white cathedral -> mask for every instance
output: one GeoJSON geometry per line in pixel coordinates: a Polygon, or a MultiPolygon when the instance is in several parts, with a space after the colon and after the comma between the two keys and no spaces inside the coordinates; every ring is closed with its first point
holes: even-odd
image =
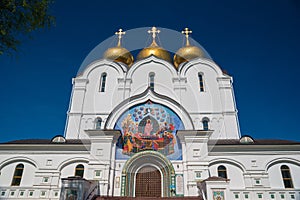
{"type": "Polygon", "coordinates": [[[154,27],[149,30],[152,42],[149,46],[141,50],[134,59],[131,52],[121,46],[121,38],[125,33],[121,29],[116,33],[119,40],[116,46],[108,49],[96,60],[86,65],[82,71],[72,80],[73,86],[64,136],[56,136],[51,139],[31,139],[6,142],[0,144],[0,199],[49,199],[53,200],[64,199],[76,200],[95,199],[130,199],[134,197],[141,200],[145,197],[160,198],[219,200],[287,200],[300,199],[300,142],[281,140],[261,140],[240,134],[236,105],[232,83],[232,77],[225,73],[207,54],[203,48],[191,44],[189,38],[191,31],[186,28],[183,32],[187,44],[178,50],[172,60],[170,53],[159,45],[157,38],[159,30],[154,27]]]}

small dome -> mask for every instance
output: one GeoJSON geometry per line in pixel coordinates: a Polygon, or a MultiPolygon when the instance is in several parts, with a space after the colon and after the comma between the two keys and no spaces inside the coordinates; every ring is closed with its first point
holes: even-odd
{"type": "Polygon", "coordinates": [[[184,34],[186,38],[186,46],[179,49],[174,56],[173,60],[174,62],[175,67],[178,68],[178,67],[181,63],[186,62],[199,57],[206,57],[206,53],[201,49],[200,48],[195,46],[191,46],[189,40],[189,34],[190,34],[193,32],[187,28],[185,28],[182,32],[182,34],[184,34]]]}
{"type": "Polygon", "coordinates": [[[124,34],[127,33],[122,31],[124,30],[120,29],[114,34],[117,35],[118,35],[118,43],[116,47],[113,47],[108,49],[104,52],[103,57],[106,59],[112,60],[117,62],[121,62],[127,65],[127,66],[131,66],[134,60],[132,54],[125,48],[121,47],[121,43],[122,35],[126,35],[124,34]]]}
{"type": "Polygon", "coordinates": [[[186,62],[199,57],[205,57],[205,52],[199,48],[195,46],[191,46],[190,45],[183,47],[178,50],[174,56],[173,60],[175,65],[177,69],[178,67],[181,63],[186,62]]]}
{"type": "Polygon", "coordinates": [[[158,46],[155,41],[148,47],[147,47],[140,51],[138,55],[137,56],[137,60],[140,60],[148,57],[152,55],[164,60],[171,62],[171,58],[169,52],[161,47],[158,46]]]}
{"type": "Polygon", "coordinates": [[[254,143],[254,139],[250,136],[249,135],[245,135],[240,138],[240,143],[245,144],[250,144],[254,143]]]}
{"type": "Polygon", "coordinates": [[[131,66],[134,60],[134,59],[131,53],[126,49],[120,46],[116,46],[118,47],[114,47],[107,49],[103,55],[104,58],[107,59],[112,60],[117,62],[121,62],[129,66],[131,66]]]}
{"type": "Polygon", "coordinates": [[[51,139],[52,144],[53,143],[66,143],[66,139],[61,135],[57,135],[55,136],[51,139]]]}

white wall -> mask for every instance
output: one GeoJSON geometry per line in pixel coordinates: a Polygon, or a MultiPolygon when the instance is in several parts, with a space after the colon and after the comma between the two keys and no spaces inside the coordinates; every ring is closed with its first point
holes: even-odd
{"type": "MultiPolygon", "coordinates": [[[[84,130],[95,128],[94,121],[97,116],[101,116],[102,119],[106,119],[116,107],[123,101],[127,99],[131,102],[131,98],[144,92],[149,86],[149,73],[155,73],[155,82],[154,91],[157,93],[173,100],[182,106],[189,114],[194,124],[195,129],[202,129],[202,120],[204,116],[210,119],[209,128],[215,130],[211,137],[214,138],[239,138],[239,129],[237,119],[237,113],[233,93],[231,77],[224,75],[218,66],[212,61],[204,60],[200,58],[188,63],[177,71],[170,63],[152,56],[136,63],[127,70],[123,65],[114,62],[103,60],[99,60],[87,67],[83,74],[75,78],[73,82],[73,89],[66,127],[66,138],[88,138],[84,130]],[[107,75],[106,88],[105,92],[99,92],[101,75],[105,72],[107,75]],[[204,87],[204,92],[199,92],[199,84],[198,73],[203,73],[204,87]]],[[[166,106],[172,102],[165,102],[166,106]]]]}

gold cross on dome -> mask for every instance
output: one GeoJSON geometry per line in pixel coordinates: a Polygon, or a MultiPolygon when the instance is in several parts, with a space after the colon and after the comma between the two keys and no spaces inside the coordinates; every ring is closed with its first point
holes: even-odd
{"type": "Polygon", "coordinates": [[[115,32],[115,35],[118,35],[118,45],[116,46],[120,47],[121,45],[122,34],[123,35],[127,34],[126,33],[124,30],[124,33],[122,29],[119,29],[118,32],[115,32]]]}
{"type": "Polygon", "coordinates": [[[182,35],[183,33],[186,37],[186,46],[189,46],[190,45],[189,40],[189,34],[190,34],[193,32],[187,28],[186,28],[182,31],[182,35]]]}
{"type": "Polygon", "coordinates": [[[160,30],[155,27],[152,27],[150,31],[149,29],[148,32],[150,35],[152,32],[152,36],[153,40],[152,44],[156,44],[155,40],[156,36],[156,34],[160,33],[160,30]]]}

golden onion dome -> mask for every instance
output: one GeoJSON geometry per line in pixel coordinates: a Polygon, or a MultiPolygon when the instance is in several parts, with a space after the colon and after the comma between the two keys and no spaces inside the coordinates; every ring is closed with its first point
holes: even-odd
{"type": "Polygon", "coordinates": [[[154,41],[150,46],[145,48],[139,52],[139,54],[137,56],[137,60],[140,60],[148,57],[152,55],[158,58],[165,60],[169,62],[171,62],[171,58],[169,52],[161,47],[159,47],[154,41]]]}
{"type": "Polygon", "coordinates": [[[198,47],[194,46],[191,46],[189,42],[189,34],[193,32],[187,28],[185,28],[182,32],[186,37],[186,46],[179,49],[174,56],[173,61],[176,68],[178,68],[178,67],[181,63],[186,62],[199,57],[205,57],[205,52],[198,47]]]}
{"type": "Polygon", "coordinates": [[[113,47],[108,49],[104,52],[103,57],[106,59],[112,60],[117,62],[121,62],[129,66],[131,66],[134,60],[134,59],[131,53],[126,49],[122,47],[118,46],[117,47],[113,47]]]}
{"type": "Polygon", "coordinates": [[[205,57],[205,53],[199,48],[195,46],[186,46],[179,49],[174,56],[173,62],[174,60],[174,65],[175,65],[177,69],[178,67],[181,63],[189,61],[195,58],[201,57],[205,57]]]}
{"type": "Polygon", "coordinates": [[[134,59],[132,55],[126,48],[122,47],[121,46],[121,41],[122,35],[123,35],[126,33],[121,30],[123,29],[119,29],[119,31],[114,34],[118,35],[118,45],[115,47],[110,48],[105,51],[103,55],[103,58],[115,61],[116,62],[121,62],[129,66],[131,66],[133,63],[134,59]]]}
{"type": "Polygon", "coordinates": [[[147,31],[150,34],[152,34],[152,38],[153,40],[150,46],[145,48],[139,52],[139,53],[137,56],[137,60],[140,60],[148,57],[152,55],[164,60],[171,62],[171,58],[169,52],[161,47],[158,46],[155,40],[156,36],[156,34],[160,33],[160,29],[159,31],[156,27],[152,27],[152,29],[147,31]]]}

